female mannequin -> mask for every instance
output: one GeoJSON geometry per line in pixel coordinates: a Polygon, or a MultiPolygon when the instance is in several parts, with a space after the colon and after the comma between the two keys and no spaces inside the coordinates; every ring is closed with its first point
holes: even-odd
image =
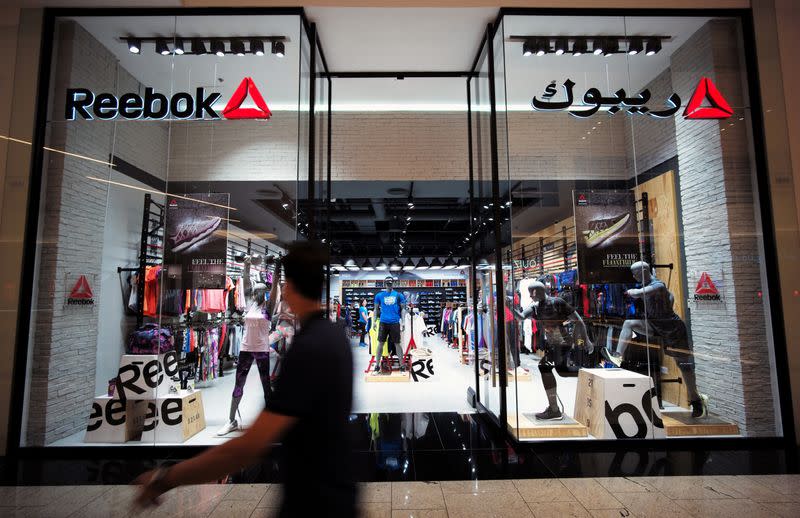
{"type": "Polygon", "coordinates": [[[230,409],[229,422],[217,432],[217,436],[223,436],[240,428],[240,424],[235,417],[243,394],[244,386],[252,364],[256,362],[260,377],[265,400],[268,396],[270,388],[270,355],[278,356],[270,346],[271,316],[279,295],[280,271],[280,261],[276,265],[269,300],[267,300],[267,286],[261,282],[253,284],[250,275],[251,264],[261,264],[263,258],[258,255],[244,257],[244,268],[243,279],[246,302],[244,334],[242,339],[230,409]]]}

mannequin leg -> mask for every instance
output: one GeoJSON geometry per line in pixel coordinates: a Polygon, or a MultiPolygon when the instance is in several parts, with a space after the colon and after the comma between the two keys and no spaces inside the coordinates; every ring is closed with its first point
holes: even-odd
{"type": "Polygon", "coordinates": [[[544,386],[550,409],[557,410],[559,409],[557,397],[557,383],[553,371],[553,366],[552,364],[541,362],[538,367],[542,378],[543,387],[544,386]]]}
{"type": "Polygon", "coordinates": [[[647,330],[644,320],[633,319],[635,320],[625,320],[623,324],[619,339],[618,347],[616,355],[621,358],[624,358],[624,354],[626,349],[633,337],[633,333],[641,334],[645,334],[647,330]]]}
{"type": "Polygon", "coordinates": [[[259,374],[264,396],[265,406],[270,392],[270,352],[259,352],[254,354],[259,374]]]}
{"type": "Polygon", "coordinates": [[[253,361],[253,353],[245,351],[240,351],[235,378],[235,384],[233,392],[229,418],[230,422],[234,422],[238,407],[243,395],[244,386],[253,361]]]}

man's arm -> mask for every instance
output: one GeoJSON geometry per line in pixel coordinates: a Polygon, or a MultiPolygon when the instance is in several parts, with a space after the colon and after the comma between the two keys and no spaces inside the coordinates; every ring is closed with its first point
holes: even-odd
{"type": "Polygon", "coordinates": [[[217,480],[230,473],[248,466],[256,462],[271,448],[272,444],[285,434],[296,423],[298,419],[264,410],[253,425],[242,436],[232,439],[221,445],[209,449],[200,455],[182,462],[169,468],[163,478],[153,482],[155,471],[145,472],[133,483],[143,485],[136,498],[137,505],[148,506],[155,502],[157,497],[175,487],[192,484],[198,484],[217,480]]]}
{"type": "Polygon", "coordinates": [[[375,319],[376,321],[380,319],[381,313],[381,304],[379,300],[380,294],[380,293],[375,296],[374,301],[374,311],[375,319]]]}

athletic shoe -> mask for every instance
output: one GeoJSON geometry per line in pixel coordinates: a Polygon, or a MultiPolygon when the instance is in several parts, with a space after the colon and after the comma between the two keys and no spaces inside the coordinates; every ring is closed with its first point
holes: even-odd
{"type": "Polygon", "coordinates": [[[622,358],[616,355],[612,355],[607,348],[603,347],[601,349],[601,354],[602,358],[608,362],[613,364],[615,367],[619,368],[622,362],[622,358]]]}
{"type": "Polygon", "coordinates": [[[216,436],[220,436],[219,437],[227,435],[227,434],[240,429],[237,420],[233,420],[225,425],[217,431],[216,436]]]}
{"type": "Polygon", "coordinates": [[[548,421],[552,421],[563,420],[563,413],[558,409],[553,409],[549,407],[545,411],[535,414],[536,420],[548,421]]]}
{"type": "Polygon", "coordinates": [[[610,218],[589,221],[588,226],[589,230],[583,231],[586,241],[586,247],[591,248],[596,247],[616,234],[626,225],[630,218],[630,214],[625,214],[610,218]]]}
{"type": "Polygon", "coordinates": [[[708,396],[702,393],[699,400],[695,400],[690,403],[692,407],[692,417],[698,419],[707,417],[708,413],[708,407],[707,409],[708,400],[708,396]]]}
{"type": "Polygon", "coordinates": [[[519,376],[526,375],[527,375],[531,372],[529,370],[521,366],[518,366],[516,369],[515,374],[519,376]]]}
{"type": "Polygon", "coordinates": [[[359,347],[366,347],[366,343],[362,342],[360,342],[359,345],[359,347]]]}
{"type": "Polygon", "coordinates": [[[176,253],[181,252],[202,241],[211,235],[220,225],[222,220],[218,217],[206,218],[208,219],[191,220],[181,223],[174,235],[170,236],[172,243],[172,252],[176,253]]]}

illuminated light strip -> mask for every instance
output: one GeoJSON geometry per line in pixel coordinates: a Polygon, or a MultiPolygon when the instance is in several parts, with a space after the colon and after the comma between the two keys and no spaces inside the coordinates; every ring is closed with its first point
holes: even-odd
{"type": "Polygon", "coordinates": [[[228,206],[218,204],[211,202],[196,199],[189,197],[176,194],[163,192],[152,189],[149,189],[110,180],[108,180],[90,176],[86,176],[87,179],[106,183],[118,186],[125,187],[137,190],[161,195],[174,198],[182,199],[194,202],[208,205],[235,211],[239,209],[228,206]]]}
{"type": "MultiPolygon", "coordinates": [[[[59,153],[65,155],[90,161],[102,164],[114,168],[115,164],[102,160],[97,159],[82,155],[64,151],[53,148],[47,146],[43,146],[43,149],[49,151],[59,153]]],[[[32,143],[27,141],[22,140],[7,136],[1,135],[0,134],[0,138],[10,141],[27,145],[32,147],[32,143]]]]}

